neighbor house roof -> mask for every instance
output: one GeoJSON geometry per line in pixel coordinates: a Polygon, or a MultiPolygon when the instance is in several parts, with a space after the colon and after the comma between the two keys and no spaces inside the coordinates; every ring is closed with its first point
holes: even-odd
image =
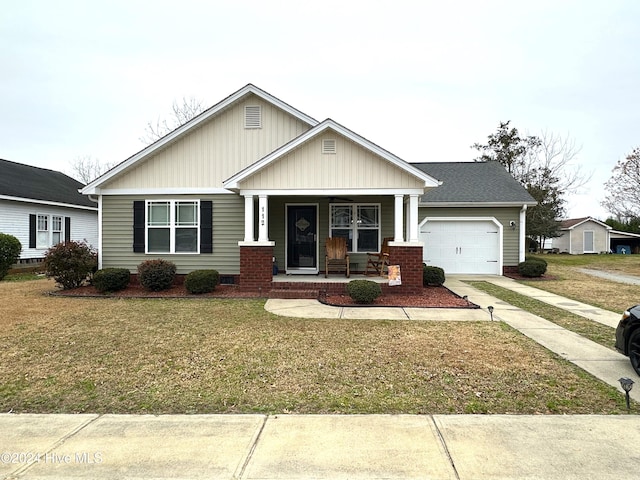
{"type": "Polygon", "coordinates": [[[425,195],[421,196],[420,203],[424,205],[441,206],[466,206],[472,204],[476,206],[488,205],[507,206],[537,205],[536,201],[519,182],[515,180],[499,162],[491,161],[487,162],[458,162],[436,163],[416,163],[412,164],[429,175],[441,181],[442,185],[428,191],[425,195]]]}
{"type": "Polygon", "coordinates": [[[97,210],[97,203],[93,202],[87,197],[78,192],[84,185],[80,182],[60,172],[18,163],[0,159],[0,198],[21,201],[33,201],[37,203],[66,205],[73,206],[90,207],[97,210]]]}
{"type": "Polygon", "coordinates": [[[613,229],[609,225],[593,218],[594,217],[582,217],[580,218],[568,219],[561,221],[560,226],[560,230],[569,230],[574,228],[586,222],[590,221],[598,224],[604,227],[609,230],[613,229]]]}
{"type": "Polygon", "coordinates": [[[151,155],[165,148],[202,124],[225,110],[248,95],[253,94],[274,105],[310,126],[318,125],[318,121],[252,84],[249,84],[242,88],[174,130],[147,147],[117,165],[90,183],[83,189],[82,194],[96,194],[100,186],[118,175],[133,165],[147,158],[151,155]]]}

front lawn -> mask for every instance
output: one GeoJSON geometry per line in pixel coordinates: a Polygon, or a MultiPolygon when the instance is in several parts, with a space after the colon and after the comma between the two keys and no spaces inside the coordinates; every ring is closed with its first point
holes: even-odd
{"type": "Polygon", "coordinates": [[[614,282],[580,272],[577,268],[582,268],[608,271],[640,276],[640,255],[553,255],[549,254],[539,256],[548,262],[547,275],[555,279],[542,281],[523,281],[522,283],[604,309],[622,314],[628,307],[640,303],[640,286],[614,282]]]}
{"type": "Polygon", "coordinates": [[[623,395],[501,323],[317,320],[278,317],[263,311],[263,300],[101,299],[50,297],[43,293],[54,288],[50,279],[15,283],[0,281],[0,412],[191,413],[527,413],[571,413],[606,414],[627,412],[623,395]]]}

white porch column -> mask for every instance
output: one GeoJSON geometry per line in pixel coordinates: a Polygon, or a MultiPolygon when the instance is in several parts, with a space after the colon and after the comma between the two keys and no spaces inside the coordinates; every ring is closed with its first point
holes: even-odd
{"type": "Polygon", "coordinates": [[[265,242],[269,240],[268,237],[268,195],[259,195],[259,202],[258,209],[259,207],[258,240],[260,242],[265,242]]]}
{"type": "Polygon", "coordinates": [[[245,223],[245,227],[244,242],[252,242],[255,240],[254,235],[254,204],[252,195],[245,195],[245,217],[244,221],[245,223]]]}
{"type": "Polygon", "coordinates": [[[418,221],[418,204],[419,196],[415,194],[411,194],[409,197],[409,211],[407,217],[408,230],[409,232],[407,240],[410,242],[419,242],[418,221]]]}
{"type": "Polygon", "coordinates": [[[403,202],[404,196],[400,194],[395,194],[395,202],[394,217],[395,221],[394,236],[394,242],[404,242],[403,233],[403,202]]]}

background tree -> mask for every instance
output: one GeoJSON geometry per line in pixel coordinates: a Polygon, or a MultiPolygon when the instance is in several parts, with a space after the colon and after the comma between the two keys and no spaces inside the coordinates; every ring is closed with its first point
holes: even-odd
{"type": "Polygon", "coordinates": [[[600,203],[605,208],[617,218],[623,221],[627,221],[632,218],[640,217],[640,147],[636,147],[624,160],[619,160],[612,171],[612,176],[604,185],[607,194],[606,199],[600,203]]]}
{"type": "Polygon", "coordinates": [[[520,178],[525,168],[526,159],[529,152],[533,151],[540,146],[540,139],[533,136],[522,138],[516,128],[509,128],[510,121],[505,122],[501,122],[496,133],[488,136],[488,140],[486,145],[476,143],[471,146],[483,153],[475,160],[480,161],[497,161],[503,165],[516,179],[520,178]]]}
{"type": "Polygon", "coordinates": [[[77,157],[70,162],[71,174],[72,177],[85,184],[89,183],[104,173],[115,165],[115,163],[101,163],[99,160],[88,155],[77,157]]]}
{"type": "Polygon", "coordinates": [[[553,238],[559,235],[560,218],[564,215],[565,194],[576,191],[586,183],[590,177],[581,172],[579,165],[572,165],[580,151],[572,140],[544,132],[542,136],[522,136],[508,121],[500,123],[497,132],[488,136],[487,144],[476,143],[471,146],[483,154],[476,161],[498,161],[521,183],[539,204],[527,210],[527,226],[526,235],[538,241],[542,247],[546,238],[553,238]]]}
{"type": "Polygon", "coordinates": [[[640,234],[640,217],[633,217],[626,219],[619,219],[611,217],[606,219],[605,223],[610,226],[615,230],[618,231],[640,234]]]}
{"type": "Polygon", "coordinates": [[[146,127],[144,135],[139,139],[144,143],[148,145],[153,143],[187,122],[204,111],[205,109],[202,104],[202,101],[192,97],[187,98],[183,97],[181,102],[174,100],[172,105],[171,112],[167,118],[163,119],[159,118],[154,122],[149,122],[146,127]]]}

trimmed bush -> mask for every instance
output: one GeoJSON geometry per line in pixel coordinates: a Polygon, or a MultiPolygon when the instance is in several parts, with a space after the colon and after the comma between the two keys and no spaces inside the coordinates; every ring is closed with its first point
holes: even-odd
{"type": "Polygon", "coordinates": [[[542,263],[545,267],[545,273],[548,266],[548,264],[546,260],[540,257],[536,256],[526,256],[525,259],[525,261],[530,262],[537,262],[542,263]]]}
{"type": "Polygon", "coordinates": [[[539,277],[543,275],[546,271],[546,266],[543,262],[527,260],[518,264],[518,272],[522,275],[526,277],[539,277]]]}
{"type": "Polygon", "coordinates": [[[174,284],[176,272],[176,265],[172,262],[160,259],[155,260],[150,260],[140,263],[137,268],[139,283],[146,289],[152,291],[159,291],[168,289],[174,284]]]}
{"type": "Polygon", "coordinates": [[[443,269],[439,267],[433,266],[428,266],[425,264],[423,264],[423,286],[439,286],[445,283],[445,274],[443,269]]]}
{"type": "Polygon", "coordinates": [[[97,268],[97,256],[95,251],[84,242],[69,241],[69,242],[60,243],[47,250],[44,260],[44,266],[45,272],[48,277],[53,277],[55,281],[65,289],[70,289],[79,287],[86,281],[97,268]]]}
{"type": "Polygon", "coordinates": [[[130,273],[128,269],[120,268],[109,268],[105,269],[99,270],[93,275],[93,286],[100,292],[113,292],[125,289],[129,285],[130,279],[130,273]]]}
{"type": "Polygon", "coordinates": [[[346,288],[349,295],[356,303],[369,304],[371,303],[382,294],[381,288],[378,283],[368,280],[353,280],[347,284],[346,288]]]}
{"type": "Polygon", "coordinates": [[[21,243],[15,236],[8,234],[0,233],[0,280],[2,280],[7,274],[12,265],[16,263],[19,257],[22,247],[21,243]]]}
{"type": "Polygon", "coordinates": [[[219,283],[219,273],[215,270],[196,270],[191,272],[186,276],[184,284],[187,291],[192,294],[199,294],[208,293],[214,290],[219,283]]]}

